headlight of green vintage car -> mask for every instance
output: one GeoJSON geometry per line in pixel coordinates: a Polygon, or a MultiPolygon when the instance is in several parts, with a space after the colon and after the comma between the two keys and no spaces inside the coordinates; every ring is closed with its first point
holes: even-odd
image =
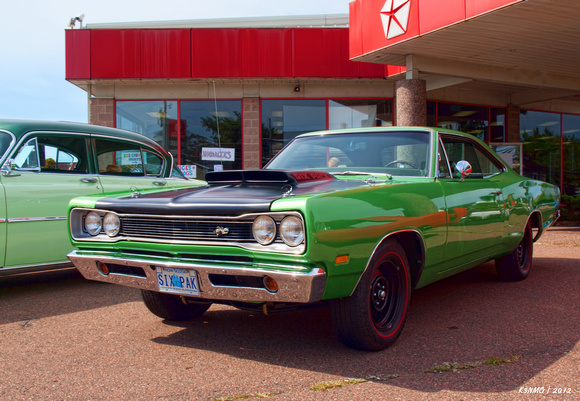
{"type": "Polygon", "coordinates": [[[533,243],[558,216],[559,192],[555,186],[519,176],[483,143],[470,135],[445,130],[409,127],[380,127],[369,129],[329,131],[300,135],[284,148],[263,170],[231,171],[207,173],[207,186],[137,196],[133,194],[78,198],[70,203],[69,227],[73,244],[79,249],[68,256],[86,278],[140,288],[146,305],[154,314],[169,320],[191,319],[203,314],[213,302],[269,312],[329,301],[338,339],[348,346],[368,350],[381,350],[393,343],[401,333],[409,310],[411,290],[494,259],[501,277],[510,281],[526,279],[531,269],[533,243]]]}

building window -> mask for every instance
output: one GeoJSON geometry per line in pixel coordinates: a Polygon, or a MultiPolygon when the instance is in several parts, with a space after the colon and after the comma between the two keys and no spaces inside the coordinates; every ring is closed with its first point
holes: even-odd
{"type": "Polygon", "coordinates": [[[393,101],[389,99],[335,99],[329,100],[328,111],[329,109],[328,124],[328,129],[334,129],[380,126],[393,126],[393,101]]]}
{"type": "Polygon", "coordinates": [[[116,117],[117,127],[145,135],[157,142],[172,154],[183,172],[189,177],[203,179],[207,171],[226,169],[242,169],[242,123],[241,100],[212,100],[188,101],[165,100],[161,101],[116,101],[116,117]]]}
{"type": "Polygon", "coordinates": [[[544,181],[560,186],[561,182],[561,171],[560,167],[561,157],[561,113],[555,113],[521,110],[520,113],[520,136],[523,143],[523,175],[527,177],[544,181]]]}
{"type": "Polygon", "coordinates": [[[506,108],[496,108],[484,106],[427,101],[427,125],[454,130],[471,134],[486,142],[505,142],[506,134],[506,108]]]}
{"type": "Polygon", "coordinates": [[[116,101],[116,127],[122,129],[139,133],[144,135],[154,140],[175,156],[177,152],[177,114],[178,110],[177,101],[163,100],[165,101],[116,101]]]}
{"type": "Polygon", "coordinates": [[[242,169],[242,106],[240,100],[222,100],[216,101],[180,101],[180,135],[179,164],[184,166],[185,171],[189,171],[189,175],[203,180],[207,171],[242,169]]]}
{"type": "Polygon", "coordinates": [[[298,135],[307,132],[326,129],[326,100],[322,99],[281,99],[277,100],[262,100],[261,104],[262,124],[262,165],[264,165],[292,139],[298,135]]]}
{"type": "Polygon", "coordinates": [[[471,134],[484,141],[489,141],[488,129],[489,123],[489,107],[439,102],[437,105],[437,118],[438,116],[437,126],[441,128],[450,129],[471,134]]]}
{"type": "Polygon", "coordinates": [[[580,115],[563,115],[563,174],[563,193],[570,195],[580,195],[580,115]]]}
{"type": "Polygon", "coordinates": [[[490,108],[489,129],[489,142],[505,142],[506,134],[506,124],[507,112],[505,108],[490,108]]]}

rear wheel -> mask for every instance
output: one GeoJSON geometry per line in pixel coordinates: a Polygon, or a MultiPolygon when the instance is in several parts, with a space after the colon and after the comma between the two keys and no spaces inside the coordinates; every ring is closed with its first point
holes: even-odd
{"type": "Polygon", "coordinates": [[[141,290],[143,300],[146,306],[152,313],[161,318],[174,321],[180,321],[192,319],[202,315],[208,310],[212,303],[204,303],[194,304],[184,303],[180,296],[152,291],[145,290],[141,290]]]}
{"type": "Polygon", "coordinates": [[[377,250],[372,258],[367,270],[363,275],[355,291],[351,297],[338,299],[331,302],[333,324],[338,337],[347,346],[363,350],[376,351],[384,349],[393,344],[402,331],[407,315],[411,291],[411,284],[409,268],[405,252],[401,245],[396,240],[386,240],[377,250]]]}
{"type": "Polygon", "coordinates": [[[522,240],[513,252],[500,258],[496,259],[496,269],[500,277],[506,281],[520,281],[525,279],[529,274],[532,262],[533,248],[533,238],[531,226],[527,224],[524,230],[524,235],[522,240]]]}

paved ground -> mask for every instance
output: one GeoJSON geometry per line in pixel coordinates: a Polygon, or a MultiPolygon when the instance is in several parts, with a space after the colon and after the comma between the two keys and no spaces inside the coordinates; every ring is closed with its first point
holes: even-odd
{"type": "Polygon", "coordinates": [[[491,263],[415,291],[405,331],[394,347],[379,353],[360,352],[343,347],[334,336],[327,307],[267,316],[214,305],[199,321],[170,325],[149,313],[142,304],[137,290],[85,281],[74,270],[0,279],[0,400],[231,400],[239,398],[281,400],[566,400],[580,399],[580,227],[555,227],[536,244],[533,270],[528,280],[518,283],[498,282],[491,263]],[[456,368],[440,373],[425,373],[444,362],[456,368]],[[334,381],[344,386],[323,391],[312,387],[331,387],[334,381]],[[493,357],[506,359],[495,365],[480,364],[493,361],[493,357]]]}

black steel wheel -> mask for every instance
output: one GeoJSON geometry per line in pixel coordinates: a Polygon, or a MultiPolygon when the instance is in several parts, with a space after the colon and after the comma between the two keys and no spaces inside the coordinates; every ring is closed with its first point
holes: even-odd
{"type": "Polygon", "coordinates": [[[331,306],[334,327],[338,337],[345,345],[362,350],[375,351],[384,349],[394,343],[401,333],[407,316],[411,292],[411,280],[409,268],[405,251],[397,241],[388,240],[379,246],[371,260],[356,289],[351,297],[333,300],[331,306]]]}
{"type": "Polygon", "coordinates": [[[142,297],[145,305],[155,315],[166,320],[177,321],[189,320],[201,316],[208,310],[212,303],[185,303],[180,296],[152,291],[145,290],[141,290],[142,297]]]}
{"type": "Polygon", "coordinates": [[[522,240],[518,245],[516,249],[511,253],[495,260],[497,272],[502,279],[506,281],[521,281],[528,277],[531,268],[533,252],[533,236],[531,227],[528,223],[525,228],[522,240]]]}

